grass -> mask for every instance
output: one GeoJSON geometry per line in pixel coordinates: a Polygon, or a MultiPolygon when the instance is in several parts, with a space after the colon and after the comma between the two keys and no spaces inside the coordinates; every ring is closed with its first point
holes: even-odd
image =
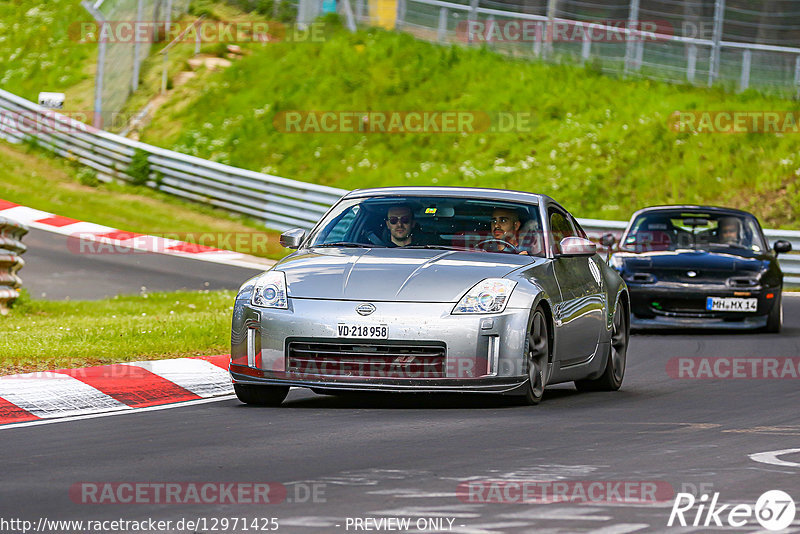
{"type": "MultiPolygon", "coordinates": [[[[204,244],[213,246],[216,241],[209,241],[210,235],[223,237],[241,235],[248,236],[238,240],[239,252],[276,259],[285,256],[289,251],[280,246],[277,232],[266,229],[258,222],[221,211],[180,200],[168,195],[147,188],[113,183],[90,186],[79,184],[79,178],[84,175],[68,162],[51,157],[39,150],[0,143],[0,199],[64,216],[96,223],[124,230],[155,235],[176,235],[184,241],[196,241],[199,237],[204,244]],[[265,240],[250,239],[255,232],[267,234],[265,240]]],[[[230,243],[236,248],[237,239],[229,239],[230,243]]]]}
{"type": "Polygon", "coordinates": [[[29,0],[0,1],[0,88],[36,102],[40,91],[66,92],[66,110],[75,111],[91,110],[93,82],[97,52],[97,45],[76,43],[74,32],[78,22],[93,20],[78,0],[53,0],[46,2],[29,0]]]}
{"type": "Polygon", "coordinates": [[[123,296],[93,301],[48,301],[30,300],[26,295],[15,303],[10,314],[3,319],[4,336],[0,337],[0,374],[7,374],[155,359],[224,354],[229,353],[230,319],[235,291],[182,291],[123,296]]]}
{"type": "Polygon", "coordinates": [[[749,91],[741,94],[642,80],[622,80],[602,75],[596,67],[545,64],[506,57],[484,48],[444,47],[416,40],[408,35],[373,29],[352,34],[337,30],[324,43],[273,43],[204,80],[201,88],[190,83],[179,88],[141,137],[147,142],[216,161],[299,180],[346,188],[392,185],[452,185],[508,188],[548,193],[581,217],[624,219],[641,206],[663,203],[708,203],[729,205],[754,211],[768,227],[796,227],[800,219],[800,162],[796,135],[740,134],[735,135],[676,133],[668,128],[669,117],[675,110],[799,110],[798,103],[749,91]],[[417,134],[283,133],[272,123],[278,113],[289,110],[450,110],[527,112],[533,117],[532,128],[505,133],[417,134]]]}

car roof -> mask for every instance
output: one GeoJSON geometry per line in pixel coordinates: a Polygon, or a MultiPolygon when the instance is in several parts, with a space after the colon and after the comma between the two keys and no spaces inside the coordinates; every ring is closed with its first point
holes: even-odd
{"type": "Polygon", "coordinates": [[[631,216],[631,220],[640,215],[653,212],[668,211],[706,211],[712,213],[748,216],[753,218],[757,218],[753,214],[746,211],[733,208],[715,206],[693,205],[662,205],[658,206],[651,206],[638,210],[631,216]]]}
{"type": "Polygon", "coordinates": [[[552,203],[559,205],[556,201],[546,195],[520,191],[486,188],[433,186],[403,186],[399,187],[387,187],[353,190],[342,198],[362,198],[382,196],[404,195],[435,196],[465,198],[482,198],[498,200],[545,203],[552,203]]]}

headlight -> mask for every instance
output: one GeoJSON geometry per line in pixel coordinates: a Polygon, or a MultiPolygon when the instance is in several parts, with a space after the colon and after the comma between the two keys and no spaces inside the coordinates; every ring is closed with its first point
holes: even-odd
{"type": "Polygon", "coordinates": [[[452,311],[453,314],[477,314],[496,313],[504,311],[510,296],[517,283],[508,279],[490,278],[480,282],[470,289],[452,311]]]}
{"type": "Polygon", "coordinates": [[[615,255],[611,256],[611,257],[609,261],[609,265],[614,269],[621,272],[622,271],[624,266],[624,262],[622,258],[618,256],[615,255]]]}
{"type": "Polygon", "coordinates": [[[251,304],[260,307],[288,309],[288,304],[285,275],[282,271],[269,271],[260,276],[255,282],[252,293],[251,304]]]}

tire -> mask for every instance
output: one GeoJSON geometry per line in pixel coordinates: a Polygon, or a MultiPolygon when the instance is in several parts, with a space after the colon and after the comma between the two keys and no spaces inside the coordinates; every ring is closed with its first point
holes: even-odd
{"type": "Polygon", "coordinates": [[[528,380],[523,402],[528,405],[537,405],[542,399],[549,376],[550,350],[550,331],[546,317],[542,309],[538,306],[532,314],[526,337],[525,351],[526,365],[528,380]]]}
{"type": "Polygon", "coordinates": [[[603,372],[597,379],[586,379],[574,381],[576,388],[580,391],[615,391],[619,389],[623,381],[630,333],[630,320],[623,304],[618,301],[615,307],[612,329],[612,334],[606,359],[606,364],[603,372]]]}
{"type": "Polygon", "coordinates": [[[237,397],[242,403],[260,406],[279,406],[287,396],[289,391],[289,387],[273,386],[258,386],[242,384],[234,384],[234,390],[237,397]]]}
{"type": "Polygon", "coordinates": [[[778,333],[781,331],[783,319],[782,294],[779,290],[777,294],[778,296],[768,316],[767,324],[765,328],[765,332],[770,333],[778,333]]]}

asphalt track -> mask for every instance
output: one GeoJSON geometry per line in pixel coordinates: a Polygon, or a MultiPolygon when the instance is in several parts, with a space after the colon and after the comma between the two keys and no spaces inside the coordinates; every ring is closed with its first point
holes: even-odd
{"type": "Polygon", "coordinates": [[[28,249],[23,256],[25,265],[19,274],[33,298],[45,298],[53,300],[73,299],[97,299],[123,294],[138,294],[144,286],[149,292],[158,291],[216,289],[236,289],[246,280],[261,271],[160,254],[135,252],[129,249],[120,249],[124,253],[81,254],[74,240],[70,243],[66,236],[32,228],[23,240],[28,249]]]}
{"type": "MultiPolygon", "coordinates": [[[[0,532],[22,532],[3,520],[72,520],[185,520],[208,519],[196,532],[246,532],[240,524],[233,528],[233,519],[278,518],[279,532],[367,532],[355,520],[398,518],[435,518],[451,528],[412,529],[408,532],[523,532],[552,533],[705,532],[729,529],[709,526],[687,527],[667,527],[675,492],[718,494],[718,504],[753,504],[764,491],[781,488],[800,503],[800,391],[798,379],[691,379],[671,377],[667,370],[671,358],[738,358],[797,357],[800,343],[800,296],[784,298],[786,326],[781,335],[683,332],[632,336],[625,382],[616,393],[578,393],[569,384],[548,389],[543,404],[528,408],[495,398],[448,396],[317,396],[305,390],[293,390],[281,408],[250,408],[230,399],[163,410],[0,430],[3,458],[0,492],[0,532]],[[287,501],[274,504],[168,504],[164,503],[90,504],[75,489],[82,483],[254,483],[277,482],[287,486],[287,501]],[[587,489],[593,481],[648,483],[670,487],[669,497],[656,503],[620,503],[601,496],[588,503],[519,503],[465,502],[456,496],[458,486],[470,481],[560,481],[587,489]],[[794,448],[781,456],[756,457],[773,463],[756,462],[750,455],[794,448]]],[[[752,518],[735,532],[767,532],[752,518]]],[[[135,532],[109,524],[102,532],[135,532]]],[[[183,285],[187,276],[183,267],[173,277],[183,285]]],[[[800,532],[799,516],[785,532],[800,532]]],[[[698,509],[695,505],[684,517],[691,524],[698,509]]],[[[36,285],[32,268],[22,277],[36,285]]],[[[43,532],[77,531],[66,527],[43,532]]]]}

